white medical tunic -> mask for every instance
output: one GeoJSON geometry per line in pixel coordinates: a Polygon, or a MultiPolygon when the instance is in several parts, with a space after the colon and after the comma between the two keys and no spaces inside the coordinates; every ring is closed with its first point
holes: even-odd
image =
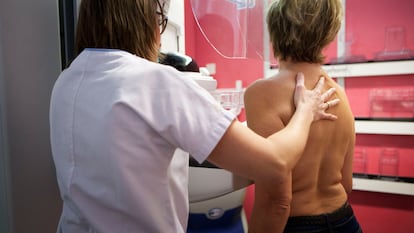
{"type": "Polygon", "coordinates": [[[223,135],[235,116],[221,107],[208,92],[173,68],[148,61],[121,50],[95,49],[85,49],[59,77],[53,89],[50,110],[51,144],[61,196],[64,202],[58,232],[67,233],[81,233],[85,232],[114,233],[139,232],[158,233],[185,232],[188,218],[188,155],[184,153],[174,153],[177,148],[187,151],[199,162],[205,160],[223,135]]]}

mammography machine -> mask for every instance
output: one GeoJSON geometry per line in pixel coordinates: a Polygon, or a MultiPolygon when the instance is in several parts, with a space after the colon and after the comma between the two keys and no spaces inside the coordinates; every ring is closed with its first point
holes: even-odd
{"type": "MultiPolygon", "coordinates": [[[[200,164],[190,158],[189,185],[190,212],[188,226],[188,233],[206,232],[225,233],[238,233],[247,232],[247,225],[244,214],[243,205],[246,190],[245,188],[252,182],[207,162],[200,164]]],[[[230,101],[236,99],[231,97],[238,93],[230,92],[229,93],[210,90],[216,98],[223,106],[234,106],[233,111],[239,111],[238,103],[225,102],[224,100],[230,101]]],[[[210,87],[207,80],[195,79],[203,87],[210,87]]],[[[212,78],[210,82],[214,82],[212,78]]]]}
{"type": "MultiPolygon", "coordinates": [[[[190,210],[187,233],[207,233],[211,232],[218,233],[242,233],[247,232],[247,224],[243,209],[243,204],[247,186],[252,183],[245,178],[237,176],[206,161],[200,164],[190,156],[189,165],[189,206],[190,210]]],[[[197,63],[190,57],[175,53],[168,53],[161,58],[159,62],[175,67],[185,75],[194,80],[202,87],[211,93],[223,106],[236,114],[240,113],[241,103],[239,100],[241,90],[217,90],[217,82],[213,77],[209,76],[209,72],[204,68],[199,69],[197,63]]],[[[178,149],[175,153],[186,153],[178,149]]]]}
{"type": "MultiPolygon", "coordinates": [[[[190,157],[189,178],[189,190],[190,212],[187,233],[211,232],[218,233],[240,233],[247,232],[247,225],[243,209],[243,204],[247,185],[251,185],[251,181],[225,170],[217,167],[207,161],[201,164],[199,164],[190,157]]],[[[231,101],[234,98],[228,98],[236,93],[215,92],[215,81],[212,77],[200,75],[193,77],[200,85],[210,91],[222,105],[229,106],[234,106],[234,104],[222,101],[222,99],[231,101]]]]}

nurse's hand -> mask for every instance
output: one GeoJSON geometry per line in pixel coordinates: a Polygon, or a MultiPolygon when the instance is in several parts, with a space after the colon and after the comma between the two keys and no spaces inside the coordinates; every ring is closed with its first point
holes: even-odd
{"type": "Polygon", "coordinates": [[[329,100],[335,92],[335,88],[331,88],[322,94],[322,92],[325,80],[324,81],[324,77],[320,78],[317,84],[313,90],[309,90],[305,88],[304,81],[304,77],[303,73],[298,73],[296,79],[296,88],[294,98],[294,102],[297,109],[304,109],[312,114],[313,114],[313,121],[324,119],[331,120],[336,120],[337,116],[326,112],[326,110],[335,106],[340,102],[338,98],[331,100],[329,100]]]}

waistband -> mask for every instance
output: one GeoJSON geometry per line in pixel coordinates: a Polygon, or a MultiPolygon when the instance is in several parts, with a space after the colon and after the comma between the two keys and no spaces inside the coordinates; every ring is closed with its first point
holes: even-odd
{"type": "Polygon", "coordinates": [[[323,225],[329,222],[334,223],[351,217],[354,215],[353,210],[351,206],[347,201],[345,204],[338,209],[333,212],[319,215],[311,216],[299,216],[289,217],[287,224],[288,225],[323,225]]]}

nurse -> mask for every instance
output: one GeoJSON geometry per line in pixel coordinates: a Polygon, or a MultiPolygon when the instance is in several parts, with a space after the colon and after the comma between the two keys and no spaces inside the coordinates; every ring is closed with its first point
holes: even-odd
{"type": "MultiPolygon", "coordinates": [[[[187,151],[199,162],[207,160],[218,166],[262,184],[272,184],[268,191],[269,196],[277,196],[272,204],[281,208],[270,218],[275,219],[287,209],[282,208],[290,203],[279,194],[288,194],[291,190],[274,189],[274,183],[283,185],[304,148],[311,123],[320,120],[335,120],[336,116],[325,112],[327,106],[333,107],[338,100],[329,100],[335,90],[331,89],[321,95],[324,79],[320,80],[313,91],[304,88],[304,76],[298,73],[294,102],[296,111],[286,128],[266,138],[259,136],[237,121],[235,115],[223,109],[209,93],[171,67],[156,63],[160,45],[160,36],[166,26],[167,20],[166,13],[170,2],[158,0],[81,0],[76,39],[77,56],[58,78],[53,88],[50,111],[51,145],[63,206],[58,232],[68,233],[98,232],[102,233],[145,232],[152,233],[185,232],[188,215],[188,156],[173,156],[177,148],[187,151]]],[[[270,233],[273,227],[269,225],[267,229],[270,233]]]]}

